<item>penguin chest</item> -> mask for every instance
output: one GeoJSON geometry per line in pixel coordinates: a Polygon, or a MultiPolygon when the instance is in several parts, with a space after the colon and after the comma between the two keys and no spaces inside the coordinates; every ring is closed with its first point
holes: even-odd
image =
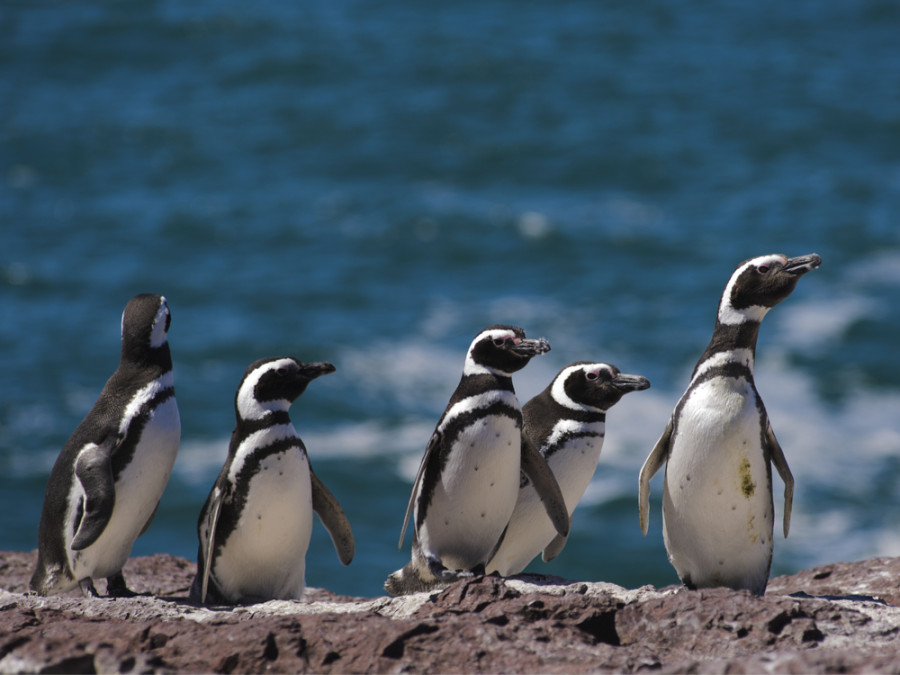
{"type": "MultiPolygon", "coordinates": [[[[603,424],[591,425],[561,423],[557,424],[551,437],[552,445],[542,452],[550,451],[547,461],[562,491],[568,513],[571,516],[589,484],[598,463],[603,441],[603,424]]],[[[519,573],[556,537],[557,533],[545,510],[533,485],[529,482],[519,489],[517,501],[502,544],[487,567],[486,572],[498,571],[503,576],[519,573]]]]}
{"type": "Polygon", "coordinates": [[[451,443],[440,479],[435,486],[424,522],[419,531],[419,540],[424,549],[437,556],[446,567],[453,569],[471,569],[486,562],[501,537],[515,506],[519,483],[521,448],[521,431],[518,421],[505,415],[492,415],[480,418],[462,430],[451,443]]]}
{"type": "Polygon", "coordinates": [[[684,580],[687,576],[696,585],[724,585],[752,589],[758,587],[760,574],[764,588],[771,559],[773,520],[770,471],[762,445],[765,418],[753,386],[744,379],[715,378],[695,388],[685,403],[678,419],[666,471],[663,504],[664,539],[674,566],[684,580]]]}
{"type": "MultiPolygon", "coordinates": [[[[592,478],[598,464],[603,444],[605,427],[604,423],[578,425],[567,430],[564,426],[561,432],[562,437],[557,446],[547,459],[548,463],[562,491],[568,512],[571,516],[592,478]]],[[[547,524],[552,528],[548,517],[547,524]]]]}
{"type": "Polygon", "coordinates": [[[312,501],[309,466],[304,452],[297,446],[285,451],[270,455],[260,460],[257,470],[244,486],[235,486],[235,493],[244,496],[243,505],[234,519],[235,524],[213,562],[212,571],[221,589],[234,600],[254,598],[261,599],[281,599],[300,598],[304,584],[305,559],[312,528],[312,501]]]}
{"type": "MultiPolygon", "coordinates": [[[[140,431],[128,430],[128,434],[139,434],[131,459],[121,472],[115,482],[115,503],[108,523],[95,543],[81,551],[71,551],[69,556],[75,579],[107,577],[121,570],[129,555],[135,540],[149,523],[159,503],[171,473],[179,446],[181,425],[176,399],[172,395],[147,413],[147,420],[140,431]]],[[[76,502],[85,497],[81,486],[75,481],[76,502]]]]}

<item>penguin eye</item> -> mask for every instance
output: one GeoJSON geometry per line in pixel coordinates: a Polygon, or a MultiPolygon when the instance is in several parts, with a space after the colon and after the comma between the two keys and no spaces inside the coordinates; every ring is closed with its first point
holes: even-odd
{"type": "Polygon", "coordinates": [[[595,371],[590,371],[586,372],[585,376],[588,381],[595,381],[600,378],[599,377],[599,372],[595,371]]]}
{"type": "Polygon", "coordinates": [[[280,367],[275,370],[277,375],[282,377],[287,375],[289,370],[285,367],[280,367]]]}
{"type": "Polygon", "coordinates": [[[757,268],[757,271],[761,274],[765,274],[770,270],[770,266],[766,264],[767,265],[762,265],[757,268]]]}
{"type": "Polygon", "coordinates": [[[494,338],[493,340],[493,344],[498,347],[501,347],[506,343],[507,339],[505,338],[494,338]]]}

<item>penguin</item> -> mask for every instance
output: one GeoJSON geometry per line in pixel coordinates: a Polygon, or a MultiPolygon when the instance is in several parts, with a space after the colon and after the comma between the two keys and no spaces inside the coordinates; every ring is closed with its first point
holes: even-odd
{"type": "Polygon", "coordinates": [[[651,477],[666,463],[663,497],[663,534],[668,557],[684,585],[689,589],[722,586],[764,595],[772,561],[774,517],[771,466],[776,468],[784,484],[783,535],[788,537],[794,484],[793,477],[781,447],[773,431],[754,379],[755,350],[761,321],[768,311],[789,296],[802,276],[822,264],[816,253],[794,258],[776,254],[751,258],[736,267],[721,296],[712,338],[693,370],[692,376],[665,429],[646,460],[639,474],[639,517],[643,535],[647,533],[651,477]]]}
{"type": "Polygon", "coordinates": [[[132,596],[121,571],[137,538],[149,527],[169,478],[180,445],[181,422],[175,396],[172,361],[167,338],[171,316],[165,297],[155,294],[139,294],[126,303],[121,322],[121,358],[117,369],[108,380],[94,405],[64,445],[49,475],[38,533],[38,559],[29,586],[40,595],[63,593],[78,587],[87,598],[98,596],[93,579],[106,578],[109,597],[132,596]]]}
{"type": "Polygon", "coordinates": [[[527,365],[534,356],[545,353],[551,348],[545,339],[527,339],[522,328],[496,324],[485,329],[476,336],[466,354],[462,377],[436,427],[420,464],[401,532],[399,549],[412,514],[414,527],[411,562],[389,576],[384,588],[394,596],[441,587],[461,577],[483,574],[484,567],[499,546],[516,503],[521,471],[531,479],[556,529],[564,535],[568,533],[568,517],[563,496],[547,464],[523,432],[522,412],[512,384],[512,375],[527,365]]]}
{"type": "MultiPolygon", "coordinates": [[[[604,440],[606,412],[627,393],[650,388],[649,379],[639,375],[622,374],[615,366],[606,363],[581,361],[569,364],[561,370],[547,387],[523,406],[524,430],[548,464],[562,491],[571,526],[571,518],[597,467],[604,440]]],[[[557,533],[541,507],[538,496],[528,478],[522,475],[516,504],[502,543],[486,567],[486,572],[509,576],[522,572],[535,556],[543,550],[543,561],[548,562],[557,556],[565,545],[566,537],[557,533]]]]}
{"type": "Polygon", "coordinates": [[[190,590],[190,600],[200,604],[247,604],[276,599],[282,600],[301,599],[305,585],[305,559],[311,535],[313,511],[317,514],[329,532],[341,563],[347,566],[353,559],[355,547],[351,525],[337,500],[313,472],[306,449],[290,419],[289,408],[315,378],[336,371],[330,362],[304,363],[290,356],[259,359],[247,367],[235,395],[236,424],[231,437],[227,458],[200,512],[197,527],[199,540],[197,573],[190,590]]]}

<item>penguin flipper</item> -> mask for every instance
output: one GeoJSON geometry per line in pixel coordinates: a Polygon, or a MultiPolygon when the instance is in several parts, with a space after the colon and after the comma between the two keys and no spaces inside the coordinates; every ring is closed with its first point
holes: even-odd
{"type": "Polygon", "coordinates": [[[115,488],[111,460],[113,452],[122,439],[111,433],[99,444],[89,444],[79,452],[74,465],[74,473],[84,492],[84,512],[81,520],[78,524],[71,545],[72,550],[82,550],[96,542],[109,522],[115,503],[115,488]]]}
{"type": "Polygon", "coordinates": [[[209,578],[214,548],[216,529],[224,496],[224,492],[219,486],[215,486],[209,500],[209,507],[207,515],[207,548],[203,553],[201,585],[200,602],[205,604],[209,585],[209,578]]]}
{"type": "MultiPolygon", "coordinates": [[[[567,542],[568,535],[557,534],[554,538],[544,549],[542,555],[542,560],[545,562],[549,562],[556,558],[561,553],[567,542]]],[[[571,518],[570,520],[570,532],[571,530],[571,518]]]]}
{"type": "Polygon", "coordinates": [[[531,482],[557,532],[565,537],[569,534],[570,519],[563,495],[557,481],[545,459],[537,450],[527,435],[523,432],[521,438],[521,470],[531,482]]]}
{"type": "Polygon", "coordinates": [[[767,424],[766,437],[766,450],[772,462],[775,466],[781,478],[785,485],[784,498],[783,533],[786,539],[789,532],[793,493],[794,487],[794,480],[783,451],[772,429],[771,424],[767,424]]]}
{"type": "Polygon", "coordinates": [[[418,490],[431,454],[440,444],[440,433],[435,431],[430,440],[419,466],[410,497],[404,519],[398,544],[398,550],[402,549],[405,533],[414,507],[416,495],[418,490]]]}
{"type": "Polygon", "coordinates": [[[310,474],[313,510],[318,516],[330,535],[339,559],[344,566],[349,565],[355,555],[355,543],[350,523],[338,501],[316,475],[310,465],[310,474]]]}
{"type": "Polygon", "coordinates": [[[649,510],[650,480],[659,470],[667,460],[671,438],[674,426],[673,418],[670,418],[668,424],[641,468],[639,479],[639,517],[642,534],[647,535],[649,522],[649,510]]]}

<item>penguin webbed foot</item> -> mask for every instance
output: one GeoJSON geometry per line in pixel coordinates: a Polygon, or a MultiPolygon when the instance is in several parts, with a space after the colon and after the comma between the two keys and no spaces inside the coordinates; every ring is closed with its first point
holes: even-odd
{"type": "Polygon", "coordinates": [[[201,601],[201,593],[202,583],[200,574],[198,574],[193,581],[189,591],[189,600],[199,606],[228,606],[241,603],[230,602],[220,590],[214,578],[209,578],[205,601],[201,601]]]}
{"type": "Polygon", "coordinates": [[[113,598],[127,598],[136,597],[138,594],[127,587],[124,577],[121,571],[107,578],[107,596],[113,598]]]}

